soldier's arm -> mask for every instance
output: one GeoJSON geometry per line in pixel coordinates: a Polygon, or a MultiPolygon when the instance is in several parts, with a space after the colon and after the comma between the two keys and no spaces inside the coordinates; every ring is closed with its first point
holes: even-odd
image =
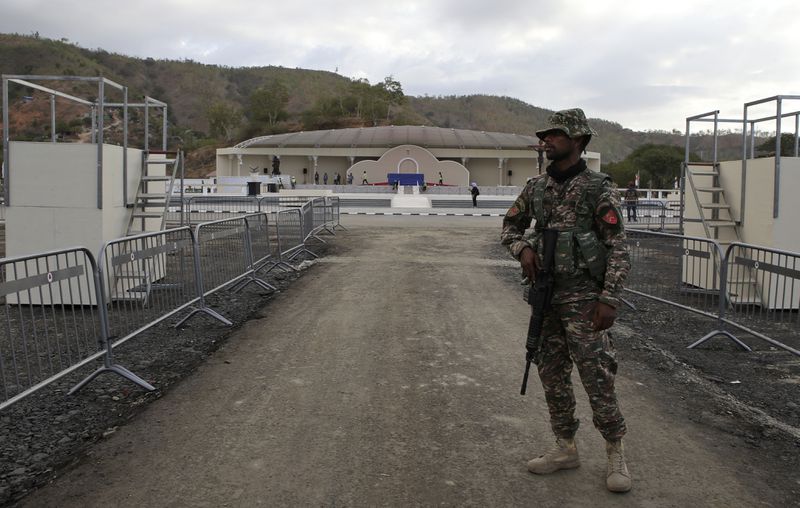
{"type": "Polygon", "coordinates": [[[599,301],[615,307],[619,306],[623,286],[630,269],[630,262],[628,250],[625,241],[625,235],[622,217],[619,192],[611,182],[606,182],[597,205],[595,223],[601,240],[608,249],[606,270],[604,286],[599,301]]]}
{"type": "Polygon", "coordinates": [[[515,259],[519,259],[522,251],[526,247],[536,248],[522,238],[526,230],[530,227],[532,220],[531,210],[529,210],[529,197],[531,185],[525,187],[514,203],[509,209],[504,217],[501,235],[501,244],[507,246],[511,254],[515,259]]]}

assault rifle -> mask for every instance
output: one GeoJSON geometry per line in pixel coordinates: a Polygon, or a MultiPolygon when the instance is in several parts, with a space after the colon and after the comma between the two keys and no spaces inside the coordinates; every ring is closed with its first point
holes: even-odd
{"type": "Polygon", "coordinates": [[[543,233],[543,254],[542,259],[543,263],[535,275],[535,282],[528,289],[527,299],[532,311],[527,334],[526,347],[526,364],[520,394],[525,396],[531,363],[538,364],[542,355],[542,329],[545,311],[549,310],[553,293],[554,279],[554,265],[556,245],[559,230],[545,229],[543,233]]]}

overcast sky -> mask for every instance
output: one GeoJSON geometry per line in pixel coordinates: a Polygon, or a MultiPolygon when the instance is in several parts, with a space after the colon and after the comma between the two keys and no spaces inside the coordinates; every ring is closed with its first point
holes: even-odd
{"type": "MultiPolygon", "coordinates": [[[[236,0],[144,0],[121,2],[90,0],[1,0],[0,5],[0,32],[34,33],[53,39],[65,38],[82,46],[142,57],[185,59],[237,67],[273,65],[335,71],[346,77],[365,77],[373,83],[393,74],[409,95],[458,95],[479,93],[511,96],[540,107],[556,109],[580,106],[592,117],[606,118],[635,130],[684,128],[686,117],[719,108],[723,116],[741,118],[743,103],[776,95],[800,95],[800,0],[746,1],[671,0],[662,2],[610,0],[579,1],[499,0],[382,1],[236,0]]],[[[800,101],[792,101],[783,111],[800,109],[800,101]]],[[[783,129],[794,130],[793,119],[783,129]]],[[[8,74],[19,70],[1,69],[8,74]]]]}

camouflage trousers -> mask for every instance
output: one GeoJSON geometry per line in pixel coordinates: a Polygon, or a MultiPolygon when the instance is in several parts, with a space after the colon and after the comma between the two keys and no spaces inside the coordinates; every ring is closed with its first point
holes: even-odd
{"type": "Polygon", "coordinates": [[[577,366],[581,381],[588,395],[593,414],[593,423],[606,440],[620,439],[626,432],[624,419],[618,407],[614,384],[617,367],[614,348],[609,333],[593,331],[592,319],[595,299],[555,305],[544,318],[542,333],[542,356],[538,370],[548,405],[552,430],[558,438],[572,438],[578,429],[579,421],[574,415],[576,404],[571,378],[573,363],[577,366]]]}

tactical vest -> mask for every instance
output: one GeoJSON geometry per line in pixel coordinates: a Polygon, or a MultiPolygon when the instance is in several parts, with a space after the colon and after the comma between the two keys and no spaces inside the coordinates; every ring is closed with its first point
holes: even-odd
{"type": "MultiPolygon", "coordinates": [[[[604,182],[612,179],[606,174],[585,169],[590,178],[575,203],[576,221],[573,227],[559,230],[555,256],[555,273],[568,276],[577,276],[585,270],[594,278],[600,282],[604,281],[607,262],[607,248],[592,229],[595,212],[604,182]]],[[[534,183],[533,196],[533,215],[536,221],[535,229],[539,232],[548,227],[544,204],[545,189],[551,176],[546,176],[534,183]]],[[[535,239],[538,252],[542,252],[542,234],[536,234],[535,239]]]]}

